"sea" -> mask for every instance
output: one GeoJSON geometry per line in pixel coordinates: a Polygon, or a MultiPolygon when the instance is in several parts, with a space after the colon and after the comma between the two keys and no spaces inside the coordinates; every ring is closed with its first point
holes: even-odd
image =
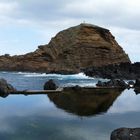
{"type": "Polygon", "coordinates": [[[121,91],[117,90],[102,91],[98,90],[96,91],[90,90],[90,87],[94,87],[98,80],[106,81],[107,79],[90,78],[86,76],[82,73],[71,75],[48,74],[13,72],[0,72],[0,78],[4,78],[18,90],[42,90],[44,83],[50,79],[52,79],[56,82],[59,87],[63,87],[72,86],[78,85],[82,87],[87,87],[87,90],[83,91],[69,91],[63,94],[59,93],[51,94],[49,95],[45,94],[27,95],[29,96],[21,95],[15,95],[15,94],[7,96],[6,98],[0,97],[0,140],[110,140],[110,135],[113,130],[122,127],[140,127],[140,95],[135,93],[133,89],[121,91]]]}

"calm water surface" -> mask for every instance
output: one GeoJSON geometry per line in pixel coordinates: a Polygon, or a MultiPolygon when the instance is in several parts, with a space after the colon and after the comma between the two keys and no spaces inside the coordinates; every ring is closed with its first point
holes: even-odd
{"type": "MultiPolygon", "coordinates": [[[[140,95],[136,95],[132,90],[127,90],[123,91],[95,91],[81,91],[81,93],[73,93],[73,91],[64,94],[44,95],[32,95],[28,96],[20,95],[11,95],[6,98],[0,98],[0,140],[109,140],[111,131],[119,127],[140,127],[140,95]]],[[[55,79],[55,80],[59,86],[75,85],[79,84],[81,86],[94,86],[98,79],[88,78],[81,74],[75,75],[69,75],[65,76],[61,75],[52,75],[29,73],[11,73],[1,72],[0,77],[4,78],[19,90],[32,89],[42,89],[44,82],[50,79],[55,79]]]]}

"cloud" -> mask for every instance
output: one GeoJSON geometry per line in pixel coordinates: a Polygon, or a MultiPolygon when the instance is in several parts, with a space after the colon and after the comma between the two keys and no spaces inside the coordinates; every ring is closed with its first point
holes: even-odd
{"type": "MultiPolygon", "coordinates": [[[[38,44],[43,43],[47,44],[49,39],[53,36],[59,31],[72,26],[79,24],[84,21],[90,23],[105,27],[110,29],[116,37],[119,42],[129,54],[133,60],[140,59],[140,56],[138,59],[138,55],[134,57],[132,56],[136,51],[140,45],[139,39],[138,39],[140,28],[140,0],[127,1],[129,0],[119,0],[115,1],[109,0],[87,0],[83,1],[79,0],[40,0],[41,1],[35,0],[0,0],[0,18],[1,22],[0,25],[0,29],[4,27],[12,28],[14,27],[21,28],[29,30],[30,36],[30,41],[38,40],[38,44]],[[34,32],[31,31],[35,29],[38,34],[38,38],[34,38],[34,32]]],[[[16,38],[13,38],[13,40],[24,40],[26,48],[36,48],[36,46],[29,46],[25,41],[29,39],[25,37],[21,39],[20,37],[16,38]]],[[[6,41],[11,40],[9,36],[9,39],[5,38],[6,41]]],[[[28,42],[30,44],[34,45],[34,43],[28,42]]],[[[21,50],[18,46],[17,49],[21,50]]],[[[19,33],[15,29],[15,32],[19,33]]],[[[8,49],[8,43],[7,46],[8,49]]],[[[17,46],[17,44],[14,45],[17,46]]]]}
{"type": "Polygon", "coordinates": [[[18,3],[14,2],[6,3],[4,2],[0,2],[0,15],[2,16],[11,15],[11,12],[14,12],[15,8],[16,10],[17,4],[18,3]]]}
{"type": "Polygon", "coordinates": [[[64,22],[68,24],[69,22],[73,23],[85,20],[95,23],[99,23],[105,26],[107,25],[112,26],[117,26],[125,28],[132,28],[140,29],[140,25],[135,22],[140,20],[140,9],[139,11],[140,4],[139,0],[135,0],[128,2],[128,0],[120,0],[116,1],[108,0],[101,1],[103,0],[88,0],[84,1],[76,0],[66,0],[68,1],[60,0],[40,0],[42,1],[32,0],[29,1],[25,0],[18,0],[10,1],[6,0],[4,3],[4,1],[0,1],[0,15],[18,21],[18,23],[22,23],[21,21],[28,23],[34,22],[34,24],[40,24],[40,26],[43,22],[48,24],[56,22],[58,22],[62,24],[64,22]]]}
{"type": "Polygon", "coordinates": [[[123,48],[128,55],[129,53],[130,61],[131,59],[133,63],[134,62],[137,61],[135,60],[140,61],[140,57],[139,56],[140,52],[139,45],[140,47],[140,42],[139,38],[140,34],[140,30],[137,30],[125,28],[115,27],[111,27],[110,29],[115,37],[116,37],[117,42],[119,42],[119,43],[123,48]]]}

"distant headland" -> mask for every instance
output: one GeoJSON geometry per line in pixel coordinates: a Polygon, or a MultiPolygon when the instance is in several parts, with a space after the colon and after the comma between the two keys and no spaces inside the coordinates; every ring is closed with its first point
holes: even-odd
{"type": "MultiPolygon", "coordinates": [[[[134,68],[130,60],[128,56],[124,51],[120,45],[116,42],[115,38],[108,29],[103,28],[95,25],[83,23],[82,24],[67,29],[60,32],[54,37],[51,40],[47,45],[40,45],[36,51],[23,55],[12,56],[6,55],[0,56],[0,71],[22,71],[35,72],[56,73],[67,74],[83,72],[90,76],[96,76],[108,78],[111,73],[106,74],[106,76],[102,75],[105,71],[108,66],[113,69],[113,76],[112,77],[118,74],[117,72],[122,73],[122,68],[120,71],[119,65],[127,64],[127,68],[131,68],[125,76],[126,80],[128,75],[132,72],[135,76],[134,68]],[[105,69],[102,73],[102,66],[105,69]],[[93,74],[95,70],[95,75],[93,74]],[[96,72],[99,71],[99,75],[98,72],[96,72]]],[[[134,79],[131,75],[130,79],[134,79]]],[[[140,66],[137,62],[138,68],[140,66]]],[[[123,79],[123,75],[122,76],[123,79]]]]}

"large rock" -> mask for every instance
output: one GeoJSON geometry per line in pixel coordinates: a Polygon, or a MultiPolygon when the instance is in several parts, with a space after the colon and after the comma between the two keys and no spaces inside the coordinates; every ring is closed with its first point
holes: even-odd
{"type": "Polygon", "coordinates": [[[49,43],[50,44],[39,46],[38,49],[34,52],[23,55],[10,57],[11,56],[1,56],[0,59],[0,70],[17,71],[28,71],[47,72],[68,73],[77,73],[81,71],[86,68],[94,66],[95,67],[99,67],[111,64],[118,64],[127,62],[130,63],[129,57],[128,56],[119,45],[116,41],[114,37],[109,30],[104,28],[89,24],[82,23],[80,25],[72,27],[60,32],[54,37],[53,37],[49,43]]]}
{"type": "Polygon", "coordinates": [[[4,79],[0,79],[0,96],[5,97],[7,96],[11,93],[16,91],[16,90],[11,84],[7,83],[8,82],[4,79]]]}
{"type": "Polygon", "coordinates": [[[140,88],[140,79],[136,79],[136,83],[135,81],[134,87],[136,87],[140,88]]]}
{"type": "Polygon", "coordinates": [[[133,81],[128,81],[128,87],[130,88],[134,88],[135,82],[133,81]]]}
{"type": "Polygon", "coordinates": [[[57,86],[53,80],[52,79],[48,81],[44,84],[44,90],[56,90],[57,88],[57,86]]]}
{"type": "Polygon", "coordinates": [[[111,140],[140,140],[140,128],[133,128],[135,129],[129,128],[121,128],[114,130],[111,134],[111,140]]]}

